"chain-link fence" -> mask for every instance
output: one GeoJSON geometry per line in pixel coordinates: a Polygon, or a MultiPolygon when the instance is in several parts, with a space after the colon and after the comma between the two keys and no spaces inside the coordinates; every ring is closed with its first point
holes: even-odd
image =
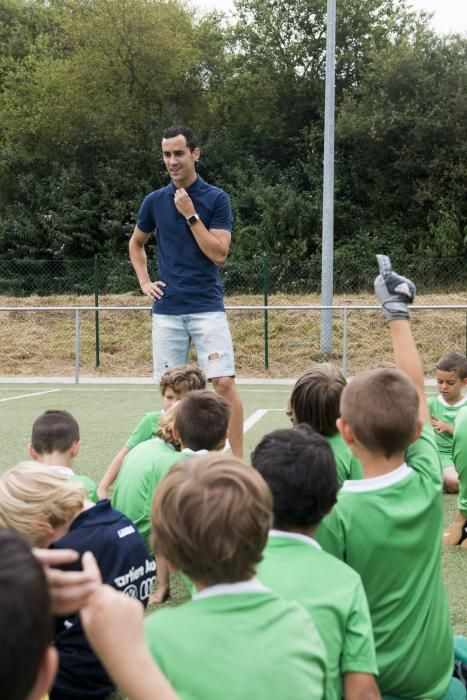
{"type": "MultiPolygon", "coordinates": [[[[77,295],[96,294],[115,294],[137,291],[138,285],[132,266],[128,258],[106,258],[96,256],[90,259],[72,260],[15,260],[0,258],[0,288],[3,295],[15,296],[72,294],[77,295]]],[[[221,271],[226,296],[245,294],[296,294],[319,293],[321,286],[321,257],[317,255],[304,260],[280,259],[265,255],[254,257],[247,261],[227,261],[221,271]]],[[[393,258],[393,268],[416,280],[418,292],[461,292],[467,288],[467,258],[440,258],[406,257],[402,259],[393,258]]],[[[336,251],[334,263],[334,293],[357,293],[372,290],[376,267],[373,255],[366,259],[343,256],[336,251]]],[[[157,272],[154,246],[148,249],[148,267],[156,278],[157,272]]]]}

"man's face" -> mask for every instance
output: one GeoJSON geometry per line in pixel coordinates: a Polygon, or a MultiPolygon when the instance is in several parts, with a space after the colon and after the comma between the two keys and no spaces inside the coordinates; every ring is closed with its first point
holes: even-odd
{"type": "Polygon", "coordinates": [[[185,187],[190,185],[196,177],[195,164],[200,155],[200,148],[195,148],[192,152],[187,145],[185,137],[181,134],[174,137],[162,140],[162,150],[164,162],[167,170],[173,182],[176,187],[185,187]]]}

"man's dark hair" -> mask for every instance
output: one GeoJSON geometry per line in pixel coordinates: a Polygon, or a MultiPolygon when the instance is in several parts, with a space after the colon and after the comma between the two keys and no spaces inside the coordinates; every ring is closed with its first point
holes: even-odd
{"type": "Polygon", "coordinates": [[[80,437],[78,424],[74,417],[68,411],[62,410],[47,410],[35,420],[32,428],[31,445],[38,454],[49,454],[56,451],[63,453],[70,449],[74,442],[79,441],[80,437]]]}
{"type": "Polygon", "coordinates": [[[0,529],[0,635],[1,643],[0,666],[0,699],[5,700],[24,700],[34,687],[40,667],[49,646],[53,640],[53,627],[48,586],[43,569],[32,553],[30,544],[19,534],[10,530],[0,529]]]}
{"type": "Polygon", "coordinates": [[[252,465],[262,476],[271,489],[273,500],[274,525],[277,529],[286,530],[293,528],[307,529],[318,525],[336,502],[338,487],[336,467],[333,453],[325,439],[305,424],[300,424],[294,428],[276,430],[263,437],[253,452],[251,458],[252,465]]]}
{"type": "Polygon", "coordinates": [[[179,403],[176,408],[175,425],[179,432],[181,442],[184,448],[189,448],[195,451],[204,449],[209,451],[217,449],[221,446],[225,440],[231,411],[229,403],[221,396],[211,391],[203,390],[198,390],[189,393],[179,403]]]}
{"type": "Polygon", "coordinates": [[[199,146],[198,138],[193,130],[189,127],[182,125],[173,125],[163,130],[163,139],[173,138],[177,136],[181,135],[185,137],[187,146],[189,147],[190,151],[192,151],[199,146]]]}

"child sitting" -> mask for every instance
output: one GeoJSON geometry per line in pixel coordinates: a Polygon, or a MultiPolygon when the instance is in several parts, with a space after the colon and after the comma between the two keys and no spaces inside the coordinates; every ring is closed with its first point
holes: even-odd
{"type": "MultiPolygon", "coordinates": [[[[222,449],[225,443],[230,415],[230,406],[224,398],[210,391],[193,391],[188,394],[159,421],[160,437],[137,445],[126,458],[119,475],[112,500],[113,506],[127,515],[135,523],[147,546],[151,549],[150,526],[151,503],[157,485],[173,465],[180,460],[189,456],[207,451],[222,449]],[[175,449],[180,443],[181,451],[175,449]]],[[[162,556],[157,556],[157,589],[150,602],[155,603],[163,602],[169,593],[169,575],[162,556]]]]}
{"type": "Polygon", "coordinates": [[[80,448],[80,435],[78,423],[68,410],[47,410],[34,421],[32,429],[31,441],[28,446],[29,453],[32,459],[44,464],[65,475],[82,483],[86,490],[90,500],[96,503],[98,499],[95,482],[87,476],[75,474],[72,467],[80,448]]]}
{"type": "Polygon", "coordinates": [[[255,579],[255,569],[260,560],[272,520],[272,504],[270,490],[257,472],[233,457],[213,454],[181,461],[172,468],[156,491],[152,512],[153,533],[157,550],[165,556],[173,570],[181,570],[194,582],[198,592],[193,599],[178,607],[159,610],[146,618],[146,639],[152,654],[182,700],[189,698],[243,700],[250,698],[257,700],[305,700],[324,698],[326,654],[309,614],[295,603],[287,602],[255,579]]]}
{"type": "MultiPolygon", "coordinates": [[[[40,464],[32,462],[20,464],[0,476],[0,524],[23,534],[36,546],[72,549],[82,554],[88,550],[94,554],[105,582],[146,604],[154,581],[155,564],[131,521],[119,512],[112,509],[109,500],[103,500],[95,505],[88,500],[81,484],[40,464]]],[[[115,687],[87,643],[82,629],[79,613],[62,618],[57,618],[55,644],[61,662],[49,700],[80,700],[88,698],[104,700],[115,687]]],[[[77,562],[65,568],[79,569],[81,563],[77,562]]]]}
{"type": "Polygon", "coordinates": [[[171,406],[185,396],[188,392],[198,390],[205,390],[207,382],[206,375],[197,365],[192,364],[188,365],[180,365],[165,372],[162,376],[160,382],[163,409],[159,411],[146,413],[134,429],[128,439],[126,444],[116,455],[107,469],[98,486],[98,493],[100,498],[107,498],[109,488],[117,478],[124,460],[130,451],[139,444],[156,436],[160,418],[171,406]]]}
{"type": "Polygon", "coordinates": [[[360,463],[347,446],[338,431],[336,422],[340,414],[339,405],[342,392],[346,385],[345,376],[331,363],[314,363],[297,381],[293,388],[289,401],[289,409],[288,414],[294,424],[307,424],[324,437],[333,451],[337,470],[337,476],[339,487],[348,479],[359,479],[364,478],[360,463]]]}
{"type": "Polygon", "coordinates": [[[443,533],[443,540],[445,544],[459,545],[462,549],[467,550],[467,405],[459,410],[455,420],[453,437],[452,452],[459,479],[458,510],[452,523],[443,533]]]}
{"type": "Polygon", "coordinates": [[[459,486],[458,476],[452,452],[453,433],[455,418],[460,409],[467,404],[467,397],[462,395],[462,390],[467,384],[467,359],[458,353],[450,352],[441,357],[436,366],[436,380],[440,395],[429,398],[428,403],[432,426],[434,427],[436,440],[443,470],[443,488],[448,493],[457,493],[459,486]]]}
{"type": "Polygon", "coordinates": [[[323,551],[314,538],[319,523],[335,504],[338,487],[335,463],[331,449],[325,440],[306,425],[299,425],[296,429],[278,430],[264,436],[252,454],[252,465],[262,476],[271,489],[273,497],[274,529],[270,531],[268,541],[258,568],[258,577],[267,586],[288,600],[295,600],[309,612],[326,647],[330,682],[328,698],[354,700],[358,698],[379,699],[380,695],[374,677],[377,671],[373,634],[367,600],[359,575],[347,565],[323,551]]]}
{"type": "Polygon", "coordinates": [[[410,329],[408,306],[414,298],[415,288],[412,282],[392,272],[389,258],[379,255],[380,274],[375,281],[375,288],[390,327],[397,369],[376,369],[364,371],[355,377],[342,394],[339,430],[355,455],[360,459],[365,479],[346,482],[338,495],[338,502],[331,514],[324,518],[316,536],[323,548],[346,562],[360,574],[367,596],[372,619],[379,673],[378,684],[382,693],[401,698],[443,698],[449,690],[455,693],[457,681],[453,680],[453,643],[446,592],[442,583],[440,561],[440,538],[443,520],[442,479],[438,455],[425,397],[423,368],[410,329]]]}

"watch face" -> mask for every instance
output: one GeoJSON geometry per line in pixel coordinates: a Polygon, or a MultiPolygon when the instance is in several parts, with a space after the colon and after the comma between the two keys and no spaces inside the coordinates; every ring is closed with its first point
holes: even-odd
{"type": "Polygon", "coordinates": [[[199,216],[195,214],[195,215],[190,216],[187,220],[187,222],[191,225],[192,225],[197,221],[199,220],[199,216]]]}

